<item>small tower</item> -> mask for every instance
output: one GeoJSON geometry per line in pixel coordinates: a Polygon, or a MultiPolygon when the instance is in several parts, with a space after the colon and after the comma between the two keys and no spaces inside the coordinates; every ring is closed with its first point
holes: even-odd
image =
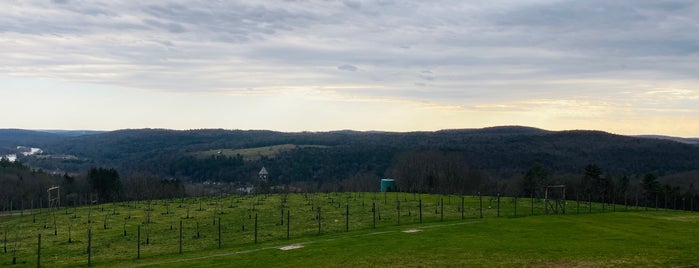
{"type": "Polygon", "coordinates": [[[268,174],[269,174],[265,167],[262,167],[258,174],[259,176],[259,180],[262,182],[267,182],[268,180],[268,174]]]}

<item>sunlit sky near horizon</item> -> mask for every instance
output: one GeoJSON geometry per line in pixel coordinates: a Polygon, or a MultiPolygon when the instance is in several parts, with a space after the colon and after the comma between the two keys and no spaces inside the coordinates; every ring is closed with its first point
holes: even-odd
{"type": "Polygon", "coordinates": [[[552,130],[591,129],[623,134],[657,134],[699,138],[699,1],[557,1],[553,0],[511,1],[301,1],[53,1],[3,1],[0,6],[0,128],[113,130],[127,128],[189,128],[266,129],[282,131],[367,130],[402,131],[474,128],[504,125],[524,125],[552,130]]]}

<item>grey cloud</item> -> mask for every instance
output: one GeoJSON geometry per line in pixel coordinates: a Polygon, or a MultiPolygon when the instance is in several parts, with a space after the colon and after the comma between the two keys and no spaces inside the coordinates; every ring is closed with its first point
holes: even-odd
{"type": "Polygon", "coordinates": [[[564,49],[582,51],[586,53],[609,56],[613,55],[634,56],[692,54],[697,52],[696,46],[699,42],[699,34],[687,35],[687,33],[699,31],[696,26],[699,22],[696,15],[699,10],[699,3],[688,1],[678,1],[671,3],[660,3],[656,1],[629,1],[577,1],[530,5],[494,15],[490,18],[493,22],[511,34],[511,38],[517,38],[525,45],[535,45],[560,50],[564,49]]]}
{"type": "Polygon", "coordinates": [[[59,6],[52,3],[21,1],[14,6],[18,13],[0,3],[0,38],[17,41],[26,45],[0,44],[0,71],[28,76],[61,77],[75,81],[99,81],[105,83],[172,91],[262,88],[269,86],[316,86],[328,84],[377,84],[371,94],[422,100],[441,99],[492,99],[534,96],[572,96],[579,92],[594,93],[620,87],[606,84],[592,86],[552,85],[546,81],[571,79],[604,81],[626,79],[642,79],[696,81],[696,72],[699,68],[699,18],[699,3],[688,1],[661,2],[653,1],[513,1],[497,2],[443,1],[259,1],[249,2],[207,1],[183,1],[176,3],[121,1],[69,2],[59,6]],[[93,73],[66,75],[61,67],[102,66],[93,73]],[[358,71],[362,65],[362,71],[352,75],[336,71],[358,71]],[[429,80],[429,94],[423,88],[429,80]],[[353,63],[331,67],[335,63],[353,63]],[[22,71],[34,68],[45,71],[22,71]]]}
{"type": "Polygon", "coordinates": [[[358,70],[359,69],[355,66],[347,64],[345,64],[337,67],[337,69],[345,71],[351,71],[353,72],[358,70]]]}
{"type": "Polygon", "coordinates": [[[172,33],[181,33],[186,31],[184,27],[182,25],[175,23],[170,22],[166,23],[165,23],[150,19],[147,19],[143,21],[148,25],[167,30],[172,33]]]}
{"type": "Polygon", "coordinates": [[[360,1],[352,0],[344,0],[343,3],[346,6],[355,9],[361,8],[362,4],[360,1]]]}
{"type": "Polygon", "coordinates": [[[424,74],[421,74],[420,77],[424,80],[432,81],[436,78],[432,75],[424,74]]]}

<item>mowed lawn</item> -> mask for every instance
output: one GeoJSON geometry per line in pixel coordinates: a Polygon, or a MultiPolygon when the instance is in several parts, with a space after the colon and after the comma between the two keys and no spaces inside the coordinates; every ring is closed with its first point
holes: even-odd
{"type": "Polygon", "coordinates": [[[690,212],[664,211],[631,211],[587,214],[545,215],[517,218],[497,217],[383,227],[379,229],[363,230],[317,236],[307,236],[289,241],[273,241],[241,248],[165,255],[154,258],[117,264],[107,264],[107,266],[138,267],[389,267],[659,267],[699,267],[699,214],[690,212]],[[278,248],[294,244],[302,245],[302,248],[284,251],[278,248]]]}

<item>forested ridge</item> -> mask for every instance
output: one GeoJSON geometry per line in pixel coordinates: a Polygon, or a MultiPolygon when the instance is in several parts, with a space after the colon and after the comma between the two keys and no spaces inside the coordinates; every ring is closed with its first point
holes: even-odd
{"type": "Polygon", "coordinates": [[[267,166],[276,178],[286,182],[304,180],[340,180],[359,174],[369,173],[378,176],[387,176],[399,155],[406,152],[435,151],[456,153],[464,164],[482,170],[492,177],[506,179],[522,173],[536,163],[540,164],[555,173],[579,172],[586,164],[595,163],[607,172],[631,175],[653,172],[661,175],[699,169],[699,147],[667,140],[622,136],[596,131],[551,131],[522,127],[494,127],[494,128],[401,133],[389,132],[361,132],[349,131],[289,133],[268,131],[207,129],[182,131],[159,129],[122,130],[82,136],[65,136],[47,133],[22,132],[13,136],[1,135],[5,151],[15,145],[35,146],[43,149],[45,155],[70,155],[76,158],[27,157],[23,162],[51,171],[81,172],[95,166],[106,166],[115,168],[123,174],[148,173],[196,181],[211,180],[224,181],[254,179],[254,172],[263,166],[267,166]],[[281,153],[274,157],[264,157],[256,161],[240,161],[234,156],[194,157],[195,152],[220,149],[238,149],[271,146],[280,144],[311,145],[327,145],[323,148],[299,148],[281,153]],[[6,146],[14,139],[16,144],[6,146]]]}
{"type": "Polygon", "coordinates": [[[431,132],[368,132],[346,131],[289,133],[259,130],[233,130],[211,129],[181,131],[162,129],[141,129],[81,134],[50,133],[21,130],[0,130],[0,146],[4,154],[16,152],[18,146],[41,148],[42,153],[26,156],[18,154],[20,166],[4,160],[0,173],[0,182],[7,191],[0,196],[8,204],[13,200],[39,198],[46,193],[38,190],[54,184],[62,185],[67,199],[75,203],[87,202],[95,192],[104,199],[133,199],[175,196],[186,194],[203,194],[203,188],[193,192],[184,188],[216,183],[233,189],[249,185],[258,186],[257,173],[264,166],[269,172],[271,184],[298,190],[345,191],[374,191],[379,178],[395,177],[399,190],[440,193],[500,192],[511,195],[539,195],[543,185],[563,183],[569,186],[568,194],[591,195],[597,199],[614,198],[631,193],[642,193],[647,201],[652,199],[651,194],[666,196],[693,195],[699,164],[699,146],[665,139],[623,136],[597,131],[552,131],[523,127],[496,127],[480,129],[447,130],[431,132]],[[651,183],[642,184],[642,179],[648,179],[651,183]]]}

